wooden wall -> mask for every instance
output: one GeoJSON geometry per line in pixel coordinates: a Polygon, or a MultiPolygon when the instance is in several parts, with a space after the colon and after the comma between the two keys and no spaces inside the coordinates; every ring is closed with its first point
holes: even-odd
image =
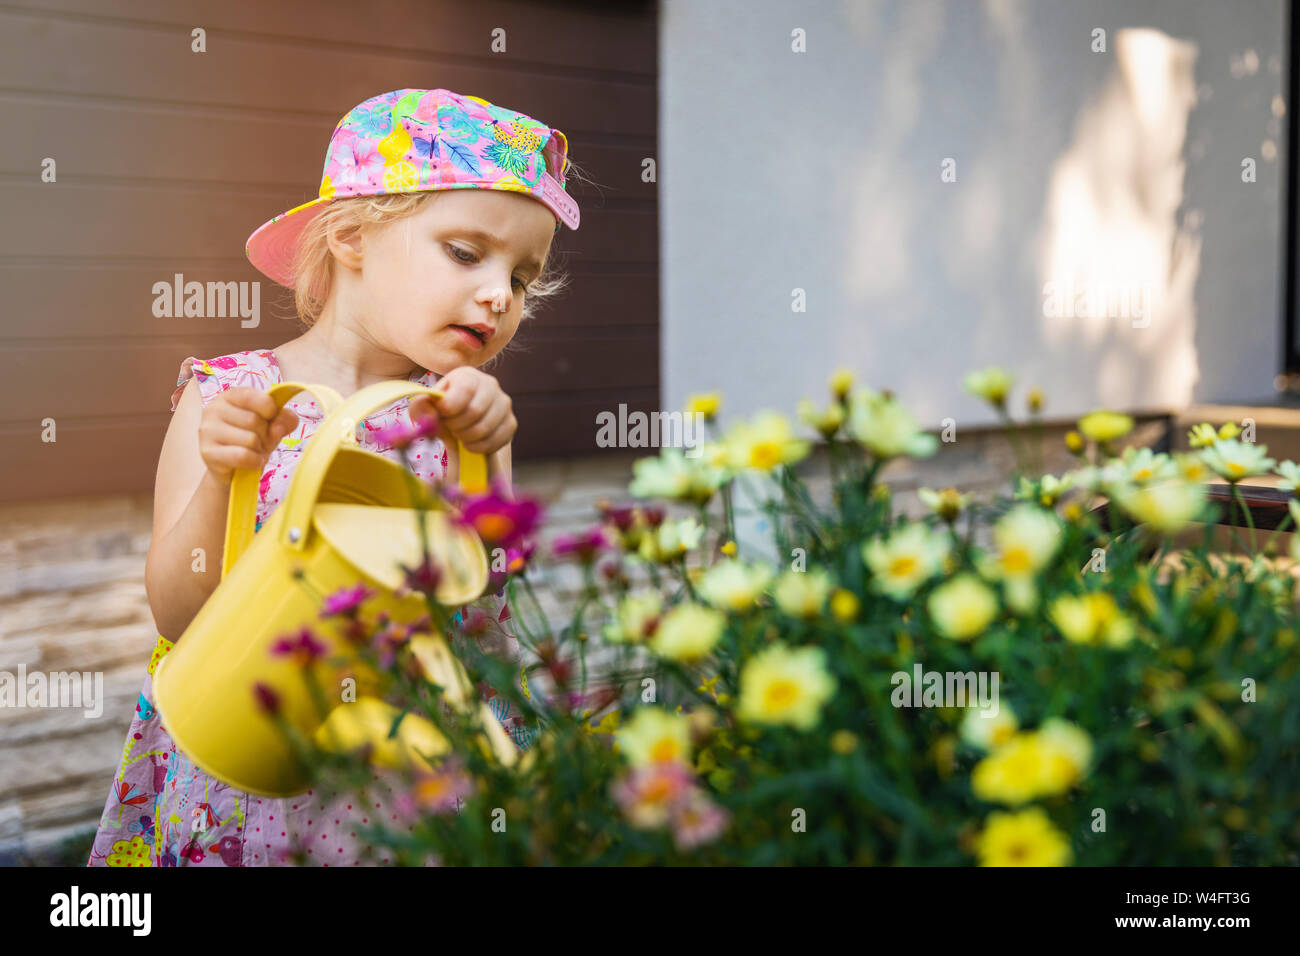
{"type": "Polygon", "coordinates": [[[0,501],[151,490],[180,360],[277,345],[298,335],[290,293],[263,278],[244,257],[244,240],[265,219],[316,196],[327,140],[342,114],[366,97],[393,89],[446,87],[518,109],[567,133],[573,159],[601,185],[570,184],[583,216],[578,233],[562,230],[556,241],[571,274],[570,290],[516,337],[519,350],[492,369],[514,400],[519,423],[515,459],[597,453],[595,415],[599,410],[656,409],[659,401],[658,224],[655,184],[641,182],[642,159],[657,155],[655,4],[297,0],[233,3],[223,0],[17,0],[0,10],[0,200],[5,228],[0,233],[0,437],[6,450],[0,501]],[[246,330],[233,318],[155,318],[152,286],[177,274],[198,282],[261,280],[261,325],[246,330]],[[206,30],[206,53],[191,52],[192,28],[206,30]],[[506,29],[506,53],[491,52],[492,29],[506,29]],[[57,183],[41,182],[42,160],[57,162],[57,183]],[[42,442],[42,420],[55,420],[57,441],[42,442]]]}

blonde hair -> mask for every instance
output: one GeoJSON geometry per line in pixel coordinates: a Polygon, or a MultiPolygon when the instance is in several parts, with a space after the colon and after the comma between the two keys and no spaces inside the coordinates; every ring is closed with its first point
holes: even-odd
{"type": "MultiPolygon", "coordinates": [[[[341,198],[325,204],[323,209],[304,229],[295,253],[293,268],[297,317],[306,329],[318,321],[332,288],[335,264],[328,242],[329,233],[337,229],[343,237],[372,232],[415,215],[439,194],[439,190],[422,192],[341,198]]],[[[568,277],[557,264],[558,257],[554,242],[540,274],[526,286],[521,323],[532,317],[546,301],[567,287],[568,277]]],[[[577,168],[570,162],[568,169],[571,173],[577,168]]]]}

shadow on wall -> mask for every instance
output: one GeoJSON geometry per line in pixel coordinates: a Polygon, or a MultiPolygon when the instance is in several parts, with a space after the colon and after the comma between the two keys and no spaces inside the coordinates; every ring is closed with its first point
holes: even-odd
{"type": "Polygon", "coordinates": [[[1115,33],[1115,70],[1094,101],[1081,112],[1071,143],[1053,166],[1040,244],[1040,270],[1043,281],[1043,331],[1045,342],[1074,351],[1079,367],[1096,370],[1100,400],[1113,408],[1139,407],[1154,393],[1183,406],[1191,402],[1199,371],[1195,339],[1195,286],[1200,270],[1200,213],[1193,209],[1178,222],[1184,191],[1183,147],[1190,113],[1197,99],[1193,68],[1198,48],[1153,29],[1130,29],[1115,33]]]}

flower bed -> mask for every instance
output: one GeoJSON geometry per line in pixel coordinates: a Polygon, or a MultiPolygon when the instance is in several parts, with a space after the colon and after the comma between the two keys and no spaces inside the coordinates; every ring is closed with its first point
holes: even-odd
{"type": "MultiPolygon", "coordinates": [[[[456,714],[404,635],[366,619],[364,601],[335,604],[355,620],[360,652],[383,666],[396,729],[424,726],[449,741],[452,754],[409,769],[408,821],[367,831],[406,863],[565,863],[1122,865],[1295,864],[1300,843],[1300,698],[1293,576],[1265,557],[1274,549],[1245,518],[1239,563],[1216,561],[1205,538],[1168,560],[1177,537],[1216,518],[1204,484],[1216,472],[1233,487],[1277,464],[1228,426],[1193,430],[1193,452],[1171,455],[1112,447],[1133,425],[1126,415],[1094,411],[1066,439],[1080,466],[1058,477],[1020,470],[1012,496],[980,503],[954,489],[920,492],[931,514],[917,520],[898,513],[879,471],[895,457],[932,455],[939,445],[895,399],[836,374],[827,407],[801,402],[798,418],[828,444],[831,500],[814,502],[796,469],[812,447],[781,414],[766,412],[711,438],[696,458],[670,448],[637,463],[628,503],[604,505],[590,532],[558,541],[548,560],[578,561],[586,583],[573,619],[560,626],[546,620],[528,577],[539,508],[491,495],[466,504],[464,515],[500,558],[493,586],[506,585],[516,632],[535,660],[524,677],[461,637],[454,647],[474,680],[491,683],[541,730],[521,759],[507,765],[483,746],[472,714],[456,714]],[[763,506],[782,565],[772,566],[739,553],[734,531],[741,487],[763,506]],[[616,661],[598,680],[586,664],[596,646],[616,661]],[[698,508],[693,518],[668,519],[667,500],[698,508]],[[1100,495],[1112,502],[1107,528],[1089,509],[1100,495]]],[[[1028,427],[1007,414],[1010,378],[996,368],[967,377],[966,386],[998,409],[1019,452],[1030,452],[1043,395],[1030,392],[1028,427]]],[[[316,773],[338,787],[362,787],[378,740],[348,756],[303,751],[316,773]]],[[[696,396],[688,410],[715,421],[717,396],[696,396]]],[[[1285,461],[1275,471],[1294,495],[1300,468],[1285,461]]],[[[448,613],[430,598],[430,627],[448,631],[448,613]]],[[[1281,530],[1300,515],[1294,499],[1281,530]]],[[[410,586],[433,593],[415,574],[410,586]]]]}

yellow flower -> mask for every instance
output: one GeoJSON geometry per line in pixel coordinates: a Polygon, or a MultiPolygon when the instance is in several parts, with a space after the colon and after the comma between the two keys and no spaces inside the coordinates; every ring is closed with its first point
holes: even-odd
{"type": "Polygon", "coordinates": [[[830,379],[830,389],[834,398],[841,400],[845,398],[851,390],[854,380],[853,372],[847,368],[842,367],[835,370],[830,379]]]}
{"type": "Polygon", "coordinates": [[[956,640],[969,640],[982,633],[995,618],[998,610],[996,595],[973,575],[964,573],[939,586],[931,595],[927,605],[929,612],[941,634],[956,640]]]}
{"type": "Polygon", "coordinates": [[[933,532],[920,522],[913,522],[891,535],[887,541],[877,538],[864,543],[861,549],[863,557],[872,574],[871,585],[873,589],[902,602],[911,596],[921,584],[942,571],[944,558],[949,554],[950,545],[945,535],[933,532]]]}
{"type": "Polygon", "coordinates": [[[718,561],[705,573],[698,586],[699,594],[710,604],[720,609],[742,612],[752,609],[772,577],[771,569],[762,565],[748,565],[736,560],[718,561]]]}
{"type": "Polygon", "coordinates": [[[824,411],[820,410],[809,400],[805,398],[800,400],[797,407],[797,414],[800,420],[817,431],[824,437],[828,439],[834,436],[845,420],[845,413],[844,406],[838,402],[830,404],[824,411]]]}
{"type": "Polygon", "coordinates": [[[142,836],[138,835],[128,840],[120,840],[112,843],[112,852],[107,856],[106,864],[111,867],[152,867],[151,848],[144,840],[142,836]]]}
{"type": "Polygon", "coordinates": [[[729,540],[721,545],[720,549],[721,553],[729,557],[734,557],[737,553],[737,546],[735,540],[729,540]]]}
{"type": "Polygon", "coordinates": [[[1035,387],[1028,392],[1026,401],[1028,409],[1031,414],[1038,414],[1042,410],[1044,403],[1044,394],[1041,388],[1035,387]]]}
{"type": "Polygon", "coordinates": [[[919,488],[917,493],[919,498],[929,509],[943,520],[950,524],[957,520],[963,510],[969,506],[972,496],[968,494],[962,494],[954,487],[948,487],[938,492],[928,488],[919,488]]]}
{"type": "Polygon", "coordinates": [[[638,554],[645,561],[666,563],[684,556],[689,551],[697,547],[703,535],[704,530],[693,517],[676,521],[665,521],[652,533],[645,534],[640,542],[638,554]]]}
{"type": "Polygon", "coordinates": [[[900,456],[925,457],[934,453],[938,446],[938,438],[922,430],[910,413],[891,397],[865,389],[859,389],[849,398],[849,418],[847,426],[850,436],[879,459],[886,460],[900,456]]]}
{"type": "Polygon", "coordinates": [[[656,591],[643,594],[626,596],[620,604],[613,620],[607,623],[603,629],[604,638],[612,643],[637,642],[645,639],[656,627],[662,611],[662,598],[656,591]]]}
{"type": "Polygon", "coordinates": [[[986,751],[994,750],[1010,740],[1018,730],[1018,723],[1015,713],[1007,703],[1000,702],[997,712],[989,716],[985,716],[985,711],[978,707],[966,706],[960,729],[960,736],[967,742],[986,751]]]}
{"type": "Polygon", "coordinates": [[[1265,473],[1275,465],[1275,460],[1266,456],[1267,446],[1240,442],[1235,439],[1217,439],[1214,444],[1200,453],[1207,465],[1231,483],[1235,483],[1245,478],[1265,473]]]}
{"type": "Polygon", "coordinates": [[[1134,421],[1129,415],[1103,410],[1090,412],[1078,421],[1079,431],[1088,438],[1102,444],[1112,441],[1129,433],[1134,428],[1134,421]]]}
{"type": "Polygon", "coordinates": [[[717,391],[708,393],[694,394],[688,397],[685,409],[687,413],[702,415],[706,421],[712,421],[716,416],[720,408],[721,396],[717,391]]]}
{"type": "Polygon", "coordinates": [[[1017,805],[1042,797],[1064,793],[1084,775],[1091,757],[1091,743],[1086,733],[1076,726],[1059,719],[1050,719],[1036,732],[1020,732],[979,762],[972,770],[971,781],[973,793],[983,801],[1017,805]]]}
{"type": "Polygon", "coordinates": [[[1055,827],[1042,809],[1034,807],[1016,813],[996,812],[990,814],[985,828],[977,839],[977,852],[980,866],[1022,866],[1043,867],[1068,865],[1072,859],[1072,852],[1067,837],[1055,827]]]}
{"type": "Polygon", "coordinates": [[[845,755],[852,753],[857,747],[858,739],[856,735],[844,728],[833,732],[829,740],[831,748],[836,754],[845,755]]]}
{"type": "Polygon", "coordinates": [[[1241,429],[1233,422],[1225,422],[1218,431],[1217,438],[1226,440],[1234,438],[1241,433],[1241,429]]]}
{"type": "Polygon", "coordinates": [[[786,570],[778,579],[772,590],[777,606],[788,615],[804,619],[811,619],[820,614],[833,584],[829,574],[820,567],[807,571],[786,570]]]}
{"type": "Polygon", "coordinates": [[[752,423],[738,422],[723,439],[728,451],[730,465],[737,469],[755,469],[763,471],[770,471],[780,465],[790,465],[806,457],[810,449],[809,442],[793,437],[789,421],[780,414],[773,412],[761,412],[752,423]]]}
{"type": "Polygon", "coordinates": [[[649,646],[652,651],[662,657],[681,662],[690,662],[706,655],[715,647],[721,636],[726,620],[721,612],[695,603],[687,602],[671,608],[661,619],[649,646]]]}
{"type": "Polygon", "coordinates": [[[821,709],[834,693],[836,684],[834,677],[826,670],[825,653],[819,646],[792,649],[778,642],[761,651],[744,664],[740,676],[740,689],[736,715],[744,722],[774,725],[787,724],[802,730],[812,729],[819,721],[821,709]]]}
{"type": "Polygon", "coordinates": [[[1065,638],[1072,642],[1095,647],[1105,645],[1118,648],[1127,645],[1134,637],[1135,627],[1131,618],[1120,610],[1113,596],[1107,592],[1091,592],[1078,597],[1066,595],[1056,598],[1048,612],[1050,617],[1065,638]]]}
{"type": "Polygon", "coordinates": [[[1012,383],[1010,375],[1003,369],[996,367],[991,367],[986,369],[970,373],[963,380],[963,388],[968,392],[998,408],[1003,408],[1012,383]]]}
{"type": "Polygon", "coordinates": [[[1208,423],[1202,423],[1193,427],[1188,434],[1188,440],[1190,448],[1210,447],[1218,437],[1213,426],[1208,423]]]}
{"type": "Polygon", "coordinates": [[[837,588],[831,595],[830,605],[832,614],[836,620],[845,623],[855,620],[860,610],[860,601],[852,591],[842,588],[837,588]]]}
{"type": "Polygon", "coordinates": [[[1141,487],[1122,486],[1115,490],[1115,501],[1135,520],[1168,535],[1175,534],[1199,515],[1205,503],[1205,488],[1201,482],[1180,478],[1141,487]]]}
{"type": "Polygon", "coordinates": [[[1073,453],[1077,454],[1081,453],[1084,447],[1084,440],[1082,435],[1076,431],[1072,430],[1067,432],[1064,438],[1067,448],[1073,453]]]}
{"type": "Polygon", "coordinates": [[[614,733],[621,752],[632,766],[642,766],[673,761],[686,764],[691,762],[689,718],[679,714],[671,714],[660,708],[647,706],[636,709],[630,719],[622,724],[614,733]]]}
{"type": "Polygon", "coordinates": [[[992,532],[996,553],[990,558],[985,558],[984,563],[990,573],[996,577],[1011,578],[1034,575],[1049,561],[1059,547],[1061,536],[1060,524],[1053,514],[1034,505],[1022,504],[1014,507],[997,521],[992,532]]]}

